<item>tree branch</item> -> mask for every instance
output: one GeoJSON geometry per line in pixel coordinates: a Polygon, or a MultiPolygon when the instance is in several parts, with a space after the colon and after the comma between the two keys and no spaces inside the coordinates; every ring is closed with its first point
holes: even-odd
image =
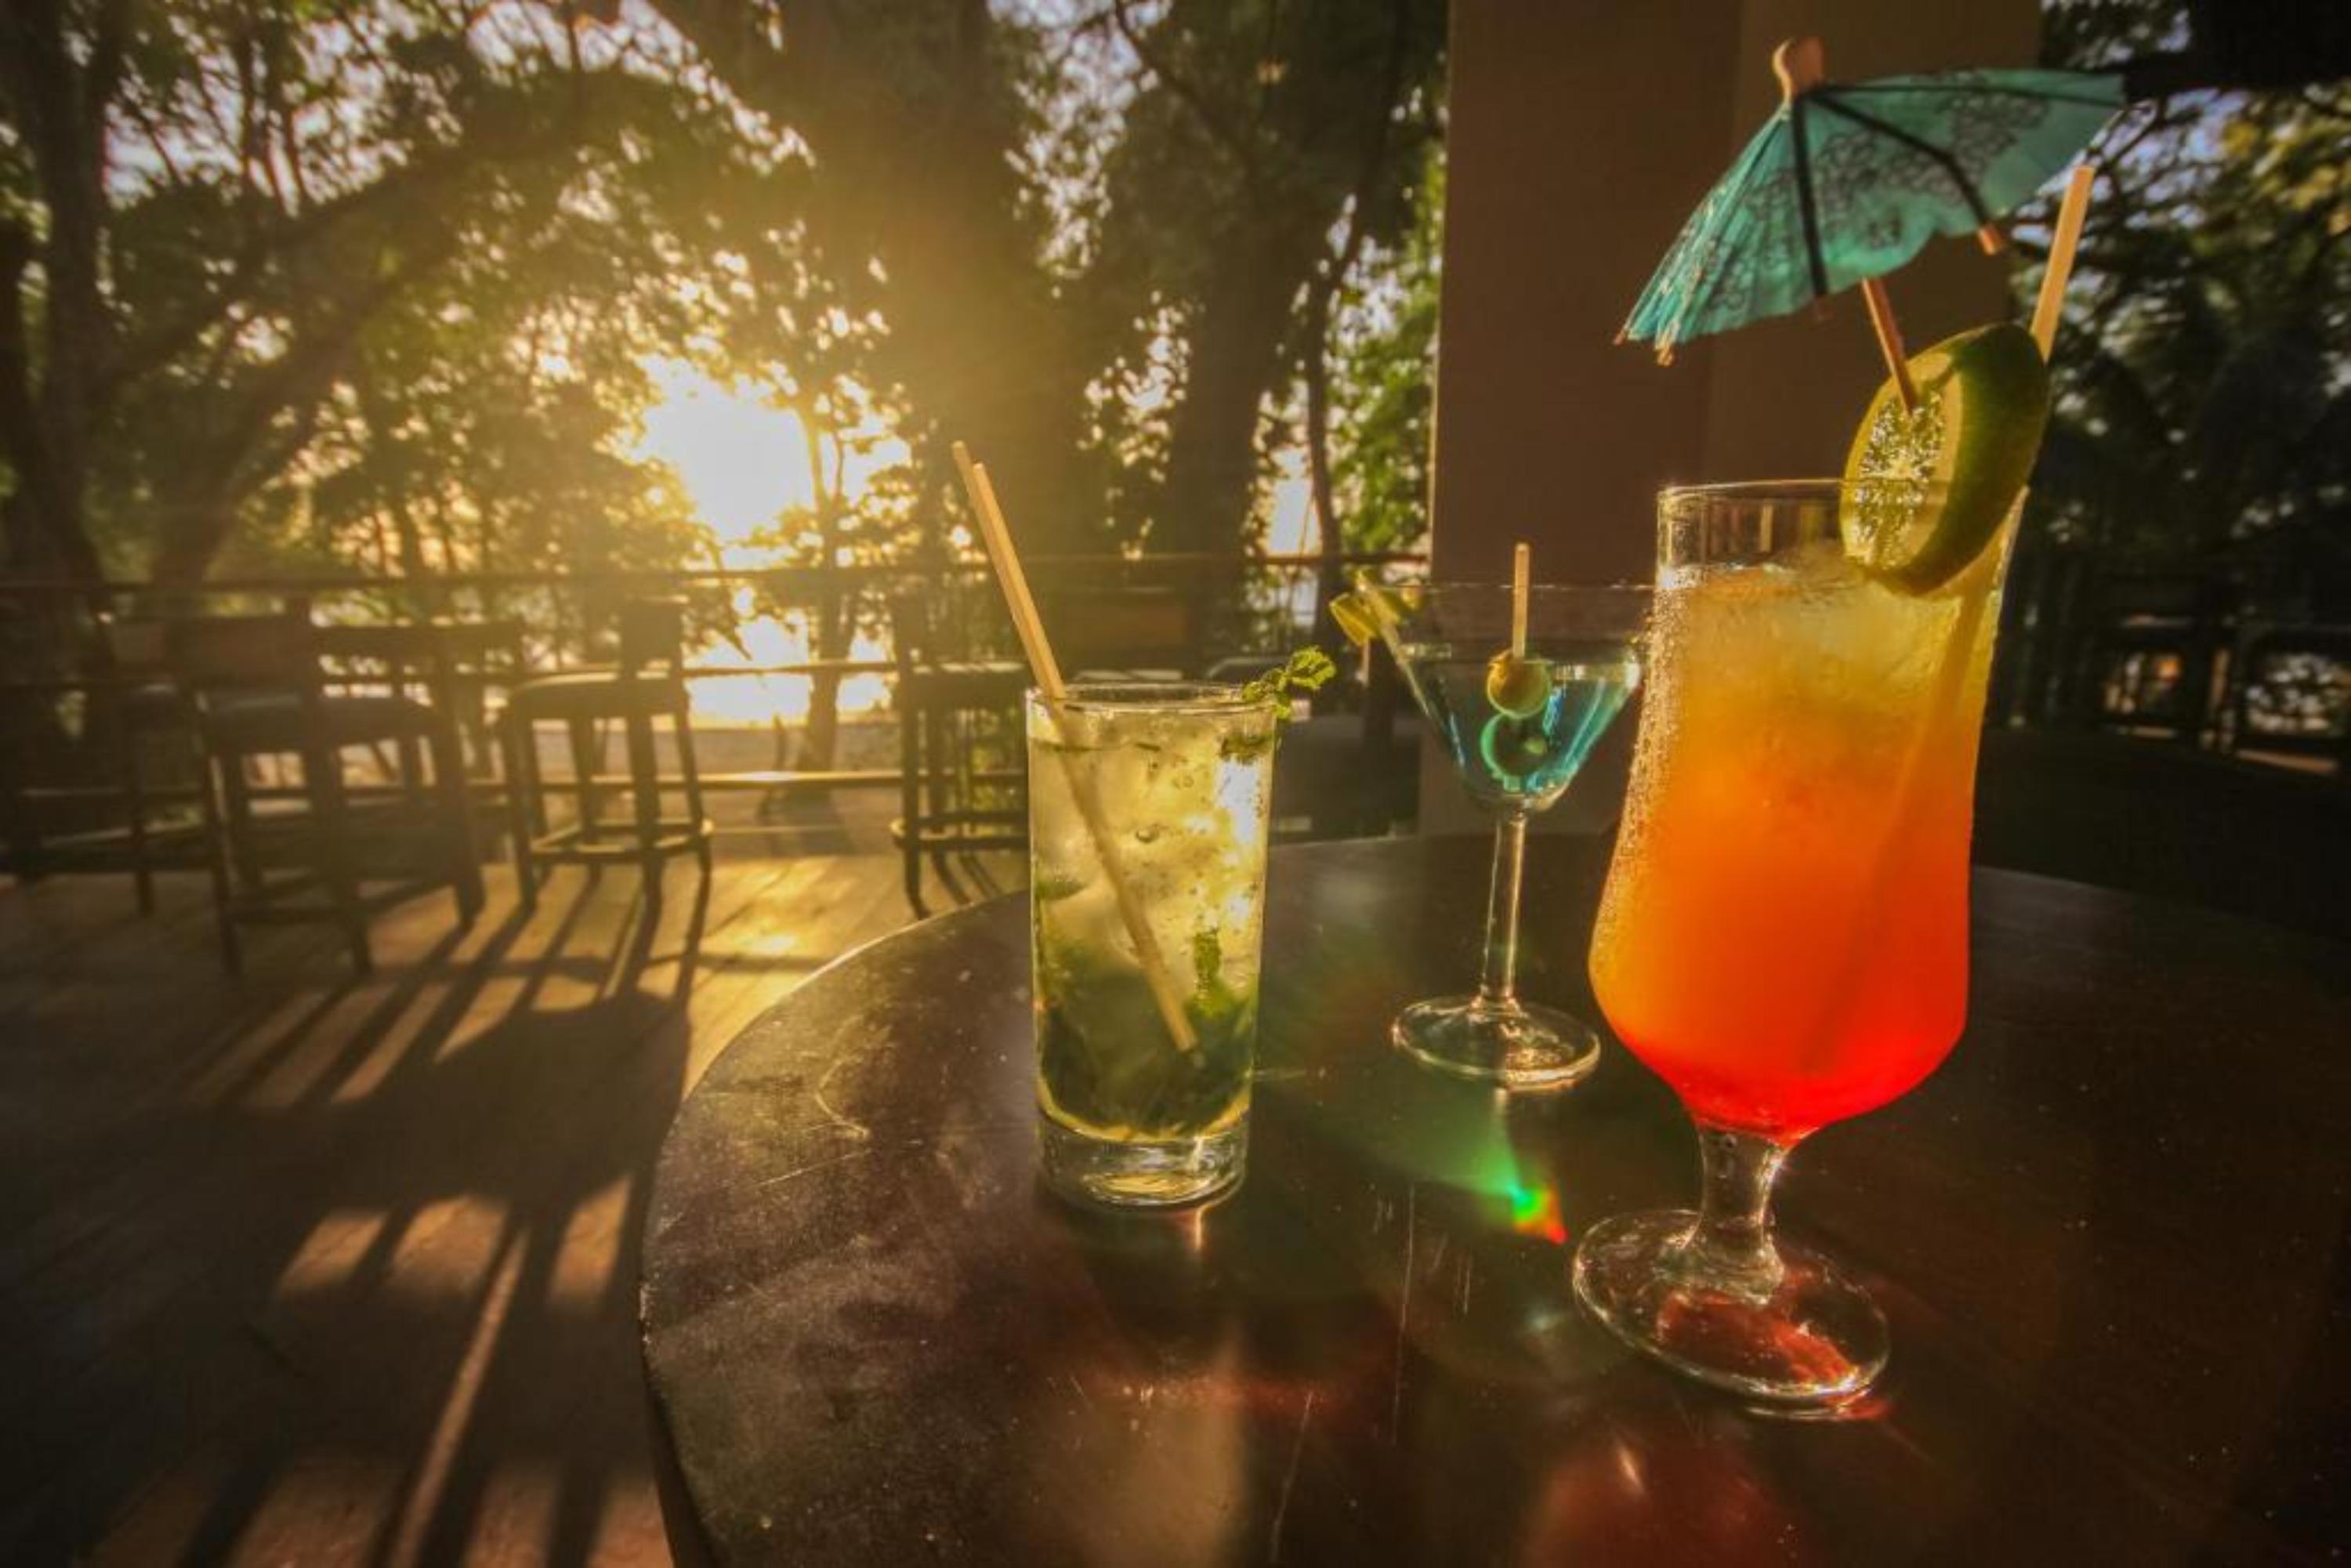
{"type": "Polygon", "coordinates": [[[21,482],[40,464],[38,422],[35,407],[26,322],[27,305],[22,288],[36,248],[31,234],[20,223],[0,221],[0,439],[21,482]]]}
{"type": "Polygon", "coordinates": [[[1206,93],[1174,69],[1134,26],[1126,12],[1126,0],[1112,0],[1111,11],[1115,28],[1144,66],[1187,111],[1199,129],[1233,157],[1247,187],[1254,193],[1259,186],[1258,160],[1252,144],[1215,111],[1206,93]]]}

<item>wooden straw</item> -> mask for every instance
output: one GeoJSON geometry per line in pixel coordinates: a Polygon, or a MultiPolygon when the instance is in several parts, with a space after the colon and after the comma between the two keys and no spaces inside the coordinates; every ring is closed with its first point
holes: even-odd
{"type": "Polygon", "coordinates": [[[1905,344],[1882,278],[1872,277],[1863,280],[1861,288],[1880,350],[1888,368],[1905,414],[1914,413],[1917,404],[1917,391],[1907,365],[1905,344]]]}
{"type": "MultiPolygon", "coordinates": [[[[1095,779],[1067,749],[1058,752],[1075,803],[1095,849],[1162,1021],[1179,1050],[1192,1051],[1198,1044],[1143,904],[1123,872],[1116,839],[1104,816],[1095,779]]],[[[1066,734],[1066,689],[985,465],[974,462],[964,444],[957,441],[951,447],[1024,653],[1055,725],[1066,734]]]]}
{"type": "Polygon", "coordinates": [[[2062,200],[2046,268],[2036,300],[2031,329],[2045,361],[2051,356],[2066,287],[2085,224],[2088,203],[2098,170],[2095,163],[2085,161],[2074,168],[2062,200]]]}
{"type": "MultiPolygon", "coordinates": [[[[1874,277],[1862,280],[1861,290],[1876,339],[1905,414],[1914,413],[1917,404],[1917,392],[1907,365],[1903,338],[1883,281],[1874,277]]],[[[1817,37],[1802,37],[1782,41],[1773,51],[1771,65],[1786,103],[1792,106],[1795,100],[1825,79],[1824,50],[1817,37]]],[[[1792,134],[1802,135],[1802,120],[1792,118],[1792,134]]]]}
{"type": "Polygon", "coordinates": [[[1522,540],[1515,545],[1513,557],[1510,655],[1515,662],[1525,658],[1531,575],[1531,547],[1522,540]]]}
{"type": "MultiPolygon", "coordinates": [[[[1929,734],[1940,717],[1953,711],[1964,691],[1963,681],[1992,595],[1988,590],[1965,598],[1942,653],[1918,732],[1910,740],[1895,789],[1887,834],[1878,846],[1870,882],[1860,901],[1865,926],[1870,914],[1884,908],[1892,895],[1890,842],[1896,826],[1908,816],[1924,776],[1924,758],[1929,734]]],[[[2036,298],[2032,331],[2045,361],[2050,354],[2065,287],[2074,264],[2096,168],[2086,162],[2075,167],[2064,195],[2045,273],[2036,298]]],[[[1873,950],[1857,931],[1851,936],[1847,959],[1838,982],[1829,988],[1826,1011],[1813,1039],[1826,1042],[1840,1012],[1857,992],[1860,974],[1873,950]]],[[[2003,531],[2015,528],[2026,497],[2021,491],[2003,524],[2003,531]]],[[[1812,1067],[1826,1065],[1817,1047],[1812,1067]]]]}

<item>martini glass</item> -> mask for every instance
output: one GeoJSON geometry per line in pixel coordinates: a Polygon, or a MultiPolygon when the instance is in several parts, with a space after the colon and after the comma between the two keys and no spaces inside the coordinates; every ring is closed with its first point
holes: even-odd
{"type": "Polygon", "coordinates": [[[1483,971],[1476,993],[1420,1000],[1398,1014],[1390,1031],[1396,1046],[1435,1070],[1522,1092],[1565,1087],[1585,1076],[1597,1062],[1599,1038],[1592,1026],[1565,1011],[1520,1000],[1515,989],[1519,905],[1527,821],[1560,799],[1636,687],[1649,590],[1632,586],[1536,586],[1526,591],[1524,651],[1513,653],[1513,591],[1504,584],[1421,583],[1361,586],[1333,603],[1334,616],[1360,646],[1376,636],[1385,643],[1470,797],[1497,817],[1497,833],[1485,934],[1483,971]]]}

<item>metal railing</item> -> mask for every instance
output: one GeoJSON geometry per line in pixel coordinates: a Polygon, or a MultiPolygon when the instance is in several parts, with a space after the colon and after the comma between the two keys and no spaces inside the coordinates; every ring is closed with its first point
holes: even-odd
{"type": "MultiPolygon", "coordinates": [[[[35,606],[183,615],[226,610],[307,610],[329,625],[507,621],[520,623],[526,642],[513,670],[480,672],[491,687],[595,662],[609,610],[625,598],[653,593],[685,597],[699,641],[679,672],[689,681],[895,675],[899,670],[886,605],[893,593],[959,593],[993,606],[987,563],[974,558],[939,563],[608,570],[458,572],[410,577],[335,573],[241,574],[182,584],[137,580],[0,579],[0,630],[35,606]],[[845,606],[854,636],[883,648],[883,657],[818,656],[767,662],[712,662],[731,630],[765,619],[812,624],[815,614],[841,615],[845,606]]],[[[1220,653],[1277,653],[1314,635],[1310,624],[1319,583],[1361,572],[1384,573],[1424,564],[1417,552],[1309,554],[1038,555],[1027,563],[1039,587],[1205,588],[1221,605],[1221,633],[1207,642],[1220,653]]],[[[794,768],[778,755],[771,767],[705,769],[704,789],[778,795],[900,787],[898,767],[794,768]]],[[[94,659],[27,670],[14,647],[0,647],[0,694],[49,702],[84,701],[119,683],[94,659]]],[[[26,792],[50,799],[111,795],[112,785],[94,779],[45,784],[26,792]]],[[[262,782],[258,798],[300,795],[298,787],[262,782]]],[[[351,794],[390,793],[398,786],[354,783],[351,794]]],[[[501,783],[486,776],[472,780],[475,790],[496,791],[501,783]]]]}

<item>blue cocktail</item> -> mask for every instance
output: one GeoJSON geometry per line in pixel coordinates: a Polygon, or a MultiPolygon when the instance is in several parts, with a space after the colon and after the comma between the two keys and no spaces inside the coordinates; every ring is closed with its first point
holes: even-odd
{"type": "Polygon", "coordinates": [[[1525,596],[1522,637],[1514,637],[1512,590],[1507,586],[1471,584],[1364,585],[1334,603],[1334,615],[1360,645],[1375,636],[1385,643],[1470,796],[1499,817],[1483,976],[1476,994],[1417,1001],[1397,1016],[1391,1033],[1398,1047],[1439,1071],[1520,1091],[1564,1087],[1588,1073],[1597,1061],[1597,1031],[1570,1013],[1521,1001],[1514,992],[1518,904],[1527,821],[1561,798],[1637,686],[1649,591],[1638,587],[1534,587],[1525,596]]]}

